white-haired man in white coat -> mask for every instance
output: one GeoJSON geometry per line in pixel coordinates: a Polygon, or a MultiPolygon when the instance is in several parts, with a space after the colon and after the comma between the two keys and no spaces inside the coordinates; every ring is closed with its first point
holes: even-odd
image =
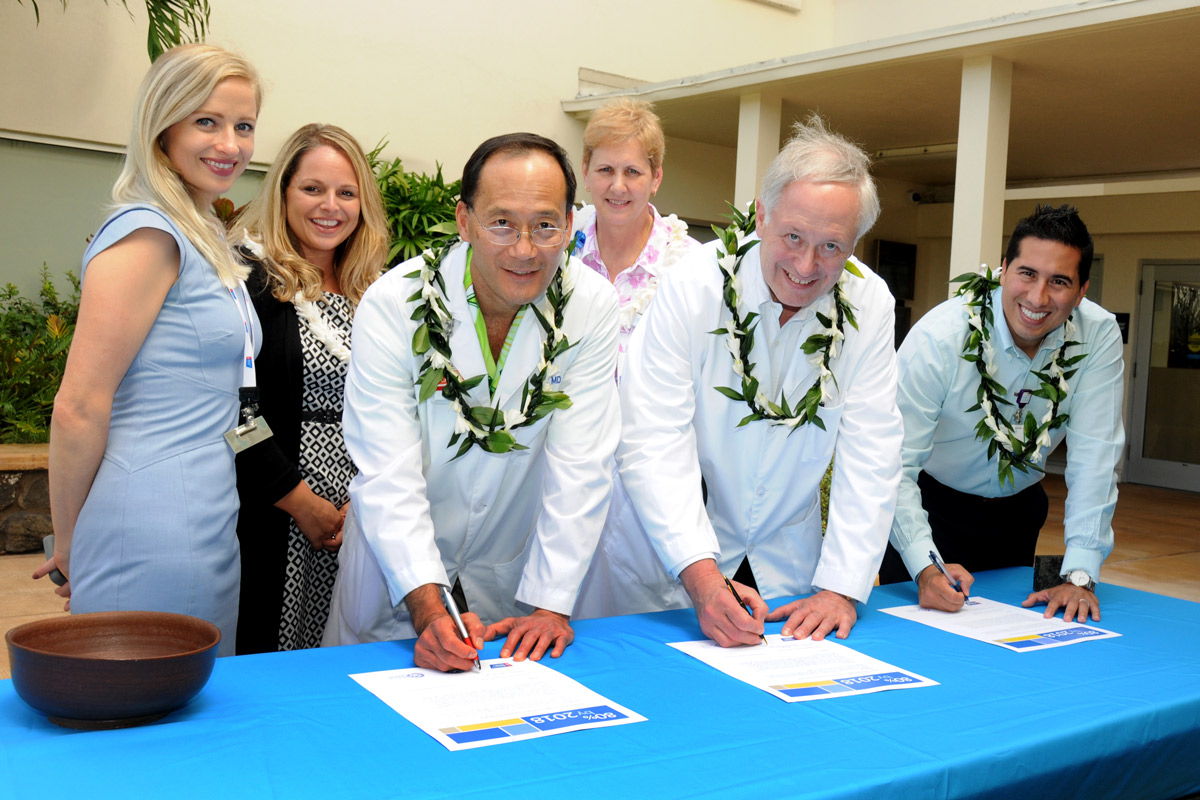
{"type": "Polygon", "coordinates": [[[844,639],[857,618],[856,603],[867,600],[886,544],[897,496],[902,428],[896,404],[894,301],[883,281],[852,256],[853,248],[878,217],[879,205],[866,154],[815,117],[801,124],[769,168],[755,209],[756,232],[745,217],[716,244],[684,259],[666,276],[631,342],[621,389],[622,439],[617,455],[622,479],[645,530],[628,543],[606,542],[606,559],[628,558],[611,573],[624,575],[623,585],[606,587],[610,614],[694,606],[703,632],[722,646],[758,643],[764,620],[784,620],[783,634],[820,639],[833,630],[844,639]],[[835,452],[827,533],[822,537],[819,483],[835,452]],[[769,612],[761,597],[805,596],[769,612]],[[729,576],[751,614],[738,603],[726,582],[729,576]],[[648,543],[658,557],[645,557],[648,543]]]}

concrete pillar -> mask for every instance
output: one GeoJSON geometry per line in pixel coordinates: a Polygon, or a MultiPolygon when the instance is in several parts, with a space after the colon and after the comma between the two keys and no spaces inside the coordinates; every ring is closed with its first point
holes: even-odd
{"type": "Polygon", "coordinates": [[[779,151],[782,98],[755,92],[743,95],[740,99],[734,196],[734,203],[739,208],[745,208],[747,203],[757,197],[763,174],[770,162],[779,151]]]}
{"type": "Polygon", "coordinates": [[[986,56],[964,59],[962,77],[949,278],[977,269],[982,262],[998,269],[1002,255],[999,249],[1002,235],[1012,81],[1012,62],[986,56]]]}

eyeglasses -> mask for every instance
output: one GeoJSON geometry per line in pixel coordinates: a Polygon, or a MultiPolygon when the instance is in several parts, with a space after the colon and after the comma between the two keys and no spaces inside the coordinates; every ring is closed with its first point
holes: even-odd
{"type": "Polygon", "coordinates": [[[539,227],[526,231],[507,225],[485,226],[472,209],[468,209],[485,232],[486,237],[491,243],[501,246],[512,246],[518,243],[522,235],[527,236],[530,241],[538,247],[547,248],[560,245],[566,237],[567,233],[565,229],[554,227],[539,227]]]}

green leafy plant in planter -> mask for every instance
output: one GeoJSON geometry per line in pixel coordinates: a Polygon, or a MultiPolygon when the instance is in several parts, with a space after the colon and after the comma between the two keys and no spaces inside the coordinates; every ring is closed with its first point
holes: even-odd
{"type": "Polygon", "coordinates": [[[380,189],[392,244],[387,260],[389,266],[419,255],[443,238],[457,234],[455,212],[461,189],[461,180],[445,183],[440,162],[434,175],[405,171],[399,158],[387,163],[379,158],[386,141],[381,143],[367,156],[380,189]]]}
{"type": "Polygon", "coordinates": [[[10,282],[0,293],[0,443],[42,443],[48,441],[50,420],[55,395],[60,384],[78,312],[80,281],[72,272],[66,273],[73,290],[67,298],[61,298],[49,276],[48,268],[43,264],[40,302],[21,296],[16,286],[10,282]]]}

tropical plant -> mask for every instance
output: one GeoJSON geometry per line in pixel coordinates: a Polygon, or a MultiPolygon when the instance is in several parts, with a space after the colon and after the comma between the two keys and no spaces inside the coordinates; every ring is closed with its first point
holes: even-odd
{"type": "Polygon", "coordinates": [[[80,281],[72,272],[66,274],[74,290],[66,299],[61,299],[43,264],[41,275],[40,303],[21,296],[17,287],[10,282],[0,293],[0,443],[38,443],[48,441],[50,420],[54,398],[61,380],[78,312],[80,281]]]}
{"type": "Polygon", "coordinates": [[[235,207],[234,203],[231,199],[224,197],[218,197],[212,201],[212,212],[219,222],[228,230],[232,230],[233,226],[246,207],[246,204],[239,207],[235,207]]]}
{"type": "Polygon", "coordinates": [[[445,183],[440,162],[434,175],[405,171],[399,158],[389,162],[382,161],[379,156],[386,142],[382,142],[367,156],[380,189],[392,244],[387,260],[388,266],[417,256],[443,239],[456,234],[455,212],[461,189],[461,180],[445,183]]]}
{"type": "Polygon", "coordinates": [[[831,486],[833,462],[831,461],[821,480],[819,488],[820,497],[822,528],[822,535],[824,535],[828,524],[830,491],[831,486]]]}
{"type": "MultiPolygon", "coordinates": [[[[145,0],[148,18],[147,51],[151,62],[155,61],[162,52],[181,43],[203,41],[209,25],[210,8],[207,0],[145,0]]],[[[37,0],[28,0],[35,13],[35,20],[40,24],[40,11],[37,0]]],[[[121,4],[133,18],[127,0],[120,0],[121,4]]],[[[65,12],[68,0],[60,0],[65,12]]],[[[26,0],[16,0],[23,5],[26,0]]],[[[109,0],[103,0],[107,6],[109,0]]]]}

